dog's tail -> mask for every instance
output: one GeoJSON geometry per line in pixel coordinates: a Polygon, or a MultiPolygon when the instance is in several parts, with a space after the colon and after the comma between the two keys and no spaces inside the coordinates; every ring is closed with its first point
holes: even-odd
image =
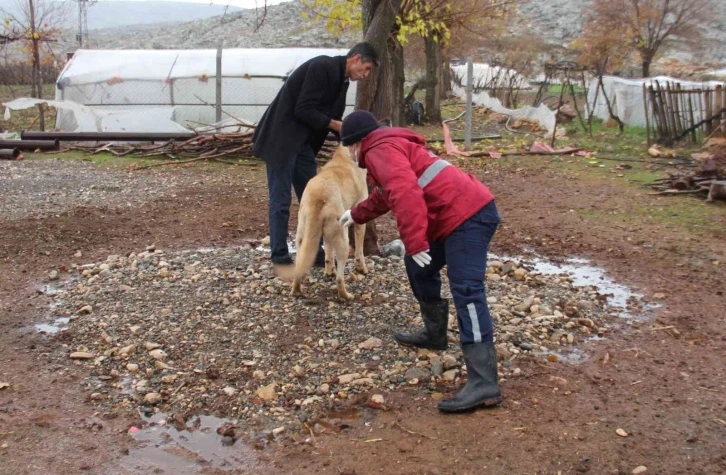
{"type": "Polygon", "coordinates": [[[277,276],[285,280],[293,280],[294,277],[301,278],[310,271],[314,264],[317,254],[322,234],[319,217],[322,211],[312,204],[309,208],[309,213],[300,212],[296,236],[296,243],[297,255],[294,265],[284,266],[275,266],[275,271],[277,276]]]}

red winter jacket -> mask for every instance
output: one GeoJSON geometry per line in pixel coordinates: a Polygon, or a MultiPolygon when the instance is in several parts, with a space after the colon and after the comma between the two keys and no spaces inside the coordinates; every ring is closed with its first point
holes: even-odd
{"type": "Polygon", "coordinates": [[[409,256],[429,249],[429,241],[441,241],[447,237],[461,224],[494,199],[489,189],[474,177],[453,166],[444,167],[424,189],[418,183],[419,178],[429,166],[439,158],[425,148],[425,138],[405,128],[381,128],[372,132],[362,140],[359,155],[359,167],[368,169],[368,181],[376,187],[369,197],[351,211],[352,219],[359,224],[363,224],[392,210],[397,222],[399,233],[409,256]]]}

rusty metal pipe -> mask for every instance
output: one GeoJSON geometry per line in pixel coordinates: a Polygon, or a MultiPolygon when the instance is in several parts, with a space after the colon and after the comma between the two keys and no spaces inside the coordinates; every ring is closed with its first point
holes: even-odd
{"type": "Polygon", "coordinates": [[[60,145],[60,141],[56,139],[54,140],[0,140],[0,149],[12,149],[29,150],[31,151],[40,149],[41,150],[58,150],[60,145]]]}
{"type": "Polygon", "coordinates": [[[11,150],[7,149],[0,149],[0,159],[13,160],[17,159],[21,154],[20,150],[16,148],[11,150]]]}
{"type": "Polygon", "coordinates": [[[163,141],[186,140],[198,135],[194,132],[164,133],[148,133],[126,132],[51,132],[29,131],[23,131],[21,134],[21,140],[49,140],[72,141],[92,141],[101,142],[124,141],[163,141]]]}

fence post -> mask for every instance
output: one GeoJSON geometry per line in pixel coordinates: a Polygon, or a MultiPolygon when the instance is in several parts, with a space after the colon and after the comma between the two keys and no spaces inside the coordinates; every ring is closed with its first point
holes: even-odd
{"type": "Polygon", "coordinates": [[[217,50],[216,59],[216,122],[220,122],[222,119],[222,62],[223,40],[220,40],[217,50]]]}
{"type": "Polygon", "coordinates": [[[466,151],[471,150],[472,124],[473,93],[473,57],[467,57],[467,75],[466,98],[466,110],[465,141],[464,145],[466,151]]]}

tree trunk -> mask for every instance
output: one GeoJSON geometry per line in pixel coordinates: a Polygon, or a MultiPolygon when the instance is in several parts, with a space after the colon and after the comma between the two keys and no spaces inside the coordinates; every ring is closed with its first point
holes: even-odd
{"type": "Polygon", "coordinates": [[[405,80],[404,61],[404,48],[394,36],[393,42],[394,46],[393,67],[394,65],[393,76],[393,99],[392,122],[393,126],[405,126],[404,87],[405,80]]]}
{"type": "Polygon", "coordinates": [[[451,91],[451,84],[452,80],[451,75],[451,68],[449,58],[442,58],[441,69],[441,79],[440,96],[442,100],[447,99],[448,95],[451,91]]]}
{"type": "Polygon", "coordinates": [[[359,82],[357,90],[356,108],[370,111],[379,119],[392,116],[393,106],[393,53],[389,39],[391,32],[395,25],[397,15],[403,0],[364,0],[362,6],[363,27],[365,40],[371,43],[378,52],[380,67],[376,69],[376,74],[370,76],[368,80],[359,82]]]}
{"type": "Polygon", "coordinates": [[[425,43],[426,63],[426,97],[425,110],[427,121],[434,123],[441,123],[440,97],[440,88],[441,84],[440,79],[441,61],[440,48],[440,44],[434,33],[424,38],[425,43]]]}
{"type": "MultiPolygon", "coordinates": [[[[363,30],[365,40],[373,45],[379,56],[379,66],[373,74],[367,80],[359,82],[357,86],[356,109],[369,110],[379,119],[388,117],[393,120],[394,114],[394,99],[395,56],[394,45],[390,40],[391,33],[395,26],[397,16],[400,10],[402,0],[363,0],[362,7],[363,30]]],[[[366,227],[364,250],[364,255],[376,255],[380,254],[375,220],[369,222],[366,227]]]]}
{"type": "Polygon", "coordinates": [[[641,53],[642,65],[642,76],[645,78],[650,77],[650,68],[652,60],[654,55],[647,52],[641,53]]]}
{"type": "MultiPolygon", "coordinates": [[[[39,40],[36,33],[35,16],[35,10],[33,0],[29,0],[30,27],[31,31],[32,55],[32,75],[31,82],[32,96],[42,100],[42,84],[40,66],[40,57],[38,44],[39,40]]],[[[44,109],[42,104],[38,104],[39,118],[39,127],[42,132],[44,129],[44,109]]]]}

